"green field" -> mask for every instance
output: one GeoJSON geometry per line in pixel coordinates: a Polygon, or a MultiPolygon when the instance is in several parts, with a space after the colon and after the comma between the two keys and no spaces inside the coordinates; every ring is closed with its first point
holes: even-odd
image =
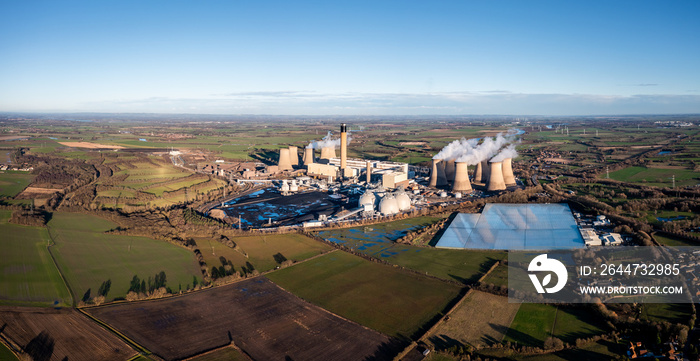
{"type": "Polygon", "coordinates": [[[388,266],[368,261],[356,256],[343,252],[336,252],[269,274],[268,278],[300,297],[339,315],[393,337],[406,338],[410,337],[423,327],[446,307],[460,292],[460,288],[443,282],[419,276],[388,266]]]}
{"type": "Polygon", "coordinates": [[[201,278],[198,264],[190,251],[164,242],[142,237],[121,236],[102,233],[117,226],[111,222],[91,215],[71,213],[54,213],[52,220],[48,224],[56,245],[53,249],[57,261],[73,292],[76,300],[80,300],[89,288],[94,297],[103,281],[111,280],[111,289],[107,296],[107,300],[125,296],[129,287],[129,283],[134,275],[146,280],[162,270],[166,273],[167,285],[176,292],[181,285],[183,290],[192,283],[194,276],[201,278]]]}
{"type": "Polygon", "coordinates": [[[438,217],[418,217],[409,219],[367,226],[325,231],[319,232],[319,236],[326,239],[346,246],[352,249],[389,262],[445,279],[466,283],[475,282],[496,262],[507,257],[504,251],[483,251],[438,249],[430,247],[419,247],[395,243],[394,241],[404,235],[411,229],[432,224],[442,219],[438,217]]]}
{"type": "Polygon", "coordinates": [[[624,344],[623,340],[619,345],[611,341],[600,340],[600,341],[589,343],[580,348],[563,350],[554,353],[524,357],[519,357],[515,359],[526,361],[560,361],[583,360],[614,360],[620,355],[626,352],[628,344],[624,344]]]}
{"type": "MultiPolygon", "coordinates": [[[[633,166],[610,173],[610,178],[621,181],[644,184],[662,187],[672,187],[672,176],[675,176],[675,182],[676,186],[691,186],[700,183],[700,174],[691,170],[685,169],[646,168],[646,167],[633,166]]],[[[604,173],[601,177],[605,177],[604,173]]]]}
{"type": "Polygon", "coordinates": [[[44,306],[54,305],[69,306],[72,302],[71,297],[52,260],[47,248],[49,236],[45,228],[16,225],[7,223],[11,211],[0,210],[0,231],[3,235],[0,239],[0,249],[2,249],[2,256],[0,260],[0,303],[7,304],[20,304],[44,306]]]}
{"type": "Polygon", "coordinates": [[[19,361],[19,360],[16,356],[4,343],[0,343],[0,360],[7,361],[19,361]]]}
{"type": "Polygon", "coordinates": [[[20,193],[23,190],[30,184],[33,177],[30,172],[16,171],[0,171],[0,197],[4,196],[9,197],[13,197],[20,193]]]}
{"type": "Polygon", "coordinates": [[[214,240],[198,239],[197,242],[208,266],[220,266],[219,256],[222,256],[231,261],[237,269],[248,261],[261,273],[275,268],[278,264],[272,255],[280,253],[287,259],[295,261],[301,261],[331,249],[331,247],[299,234],[286,234],[282,235],[262,235],[239,237],[232,239],[239,246],[240,252],[214,240]]]}
{"type": "Polygon", "coordinates": [[[579,338],[585,338],[605,333],[603,323],[595,320],[587,308],[565,308],[544,304],[523,303],[520,308],[503,341],[515,342],[519,345],[541,347],[548,337],[556,337],[567,343],[573,344],[579,338]]]}
{"type": "Polygon", "coordinates": [[[689,240],[668,236],[663,236],[656,234],[652,236],[656,241],[663,245],[674,247],[691,246],[696,246],[700,245],[700,243],[689,240]]]}
{"type": "Polygon", "coordinates": [[[508,286],[508,267],[506,264],[502,264],[497,267],[490,273],[486,277],[483,281],[483,283],[488,284],[493,284],[499,286],[508,286]]]}
{"type": "Polygon", "coordinates": [[[692,310],[689,304],[649,303],[643,303],[642,306],[641,318],[657,322],[665,322],[687,324],[692,314],[692,310]]]}

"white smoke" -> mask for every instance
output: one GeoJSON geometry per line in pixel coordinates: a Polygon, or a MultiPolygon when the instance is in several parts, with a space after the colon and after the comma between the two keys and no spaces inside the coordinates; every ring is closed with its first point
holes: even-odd
{"type": "Polygon", "coordinates": [[[515,158],[519,155],[518,154],[515,148],[516,147],[516,143],[511,143],[511,144],[504,148],[494,157],[489,161],[492,162],[500,162],[507,158],[515,158]]]}
{"type": "MultiPolygon", "coordinates": [[[[333,135],[331,131],[329,131],[328,134],[319,141],[313,141],[305,147],[308,148],[321,149],[326,147],[330,147],[339,148],[341,142],[340,138],[333,138],[333,135]]],[[[347,140],[348,144],[350,144],[352,137],[348,131],[347,140]]]]}
{"type": "MultiPolygon", "coordinates": [[[[451,160],[455,160],[458,162],[465,162],[470,165],[476,164],[482,161],[487,160],[498,154],[500,150],[507,146],[516,142],[516,137],[517,131],[512,129],[505,133],[500,133],[495,137],[486,137],[479,144],[479,138],[467,139],[463,138],[453,141],[446,146],[437,154],[432,159],[451,160]]],[[[514,156],[518,156],[513,144],[512,150],[508,154],[515,152],[514,156]]],[[[505,155],[503,158],[507,158],[505,155]]]]}

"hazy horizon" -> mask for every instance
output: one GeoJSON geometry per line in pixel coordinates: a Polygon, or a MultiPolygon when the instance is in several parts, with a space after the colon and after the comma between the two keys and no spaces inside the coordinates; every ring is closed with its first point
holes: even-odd
{"type": "Polygon", "coordinates": [[[700,72],[695,62],[700,58],[700,46],[694,36],[700,32],[700,24],[695,19],[700,3],[693,1],[665,2],[637,1],[578,3],[541,1],[493,3],[452,1],[441,3],[408,2],[294,3],[272,1],[247,3],[217,1],[204,4],[181,2],[45,2],[32,3],[18,2],[0,4],[0,10],[8,15],[0,27],[0,51],[7,56],[0,58],[0,111],[27,113],[127,113],[324,116],[331,115],[365,116],[458,115],[470,114],[564,116],[700,113],[700,72]]]}

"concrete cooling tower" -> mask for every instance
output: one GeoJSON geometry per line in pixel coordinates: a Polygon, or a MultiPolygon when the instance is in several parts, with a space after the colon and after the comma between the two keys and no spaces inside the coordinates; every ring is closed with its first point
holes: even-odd
{"type": "Polygon", "coordinates": [[[299,165],[298,147],[294,146],[291,146],[289,147],[290,159],[292,166],[296,166],[299,165]]]}
{"type": "Polygon", "coordinates": [[[436,187],[437,185],[437,180],[438,166],[437,166],[440,161],[439,159],[433,159],[432,162],[432,167],[429,184],[430,187],[436,187]]]}
{"type": "Polygon", "coordinates": [[[329,147],[323,147],[321,150],[321,159],[327,159],[336,158],[335,149],[334,145],[329,147]]]}
{"type": "Polygon", "coordinates": [[[455,192],[467,192],[472,190],[471,183],[469,182],[467,162],[456,162],[454,181],[452,191],[455,192]]]}
{"type": "Polygon", "coordinates": [[[481,169],[480,176],[479,178],[475,178],[475,182],[478,182],[484,184],[488,184],[488,183],[490,176],[490,168],[488,160],[482,160],[477,166],[477,168],[479,168],[479,164],[481,169]]]}
{"type": "Polygon", "coordinates": [[[503,177],[502,162],[492,162],[490,168],[491,170],[487,189],[488,191],[505,190],[506,186],[503,177]]]}
{"type": "Polygon", "coordinates": [[[303,160],[303,163],[306,167],[307,166],[310,164],[314,163],[314,149],[312,148],[305,148],[303,160]]]}
{"type": "Polygon", "coordinates": [[[455,174],[455,160],[447,160],[445,164],[445,172],[446,178],[448,183],[453,183],[455,174]]]}
{"type": "Polygon", "coordinates": [[[512,158],[505,158],[503,161],[503,173],[504,183],[507,185],[515,185],[516,183],[513,172],[512,167],[512,158]]]}
{"type": "Polygon", "coordinates": [[[447,185],[448,184],[447,179],[445,173],[445,163],[447,163],[443,160],[444,161],[440,161],[437,165],[437,185],[438,187],[447,185]]]}
{"type": "Polygon", "coordinates": [[[279,170],[292,170],[293,168],[291,163],[289,149],[287,148],[282,148],[284,149],[280,149],[280,153],[279,160],[278,164],[279,170]]]}

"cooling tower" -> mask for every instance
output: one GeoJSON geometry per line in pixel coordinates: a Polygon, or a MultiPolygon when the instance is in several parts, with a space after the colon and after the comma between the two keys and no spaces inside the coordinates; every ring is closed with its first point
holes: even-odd
{"type": "Polygon", "coordinates": [[[432,162],[432,167],[429,184],[430,187],[436,187],[437,183],[437,178],[438,168],[437,164],[441,161],[438,159],[433,159],[432,162]]]}
{"type": "Polygon", "coordinates": [[[445,173],[448,183],[452,183],[454,181],[455,173],[455,160],[447,160],[445,164],[445,173]]]}
{"type": "Polygon", "coordinates": [[[448,184],[447,179],[445,173],[445,163],[447,163],[443,160],[444,161],[440,161],[437,165],[437,186],[444,186],[448,184]]]}
{"type": "Polygon", "coordinates": [[[468,174],[468,168],[466,162],[456,162],[454,181],[452,191],[455,192],[467,192],[472,190],[471,183],[470,185],[468,174]]]}
{"type": "Polygon", "coordinates": [[[371,165],[370,161],[367,161],[366,164],[366,183],[369,184],[371,183],[371,165]]]}
{"type": "Polygon", "coordinates": [[[516,184],[512,168],[512,158],[505,158],[503,161],[503,173],[504,183],[507,185],[512,185],[516,184]]]}
{"type": "Polygon", "coordinates": [[[476,183],[480,183],[482,178],[482,173],[483,173],[482,169],[482,165],[481,162],[480,162],[476,164],[473,180],[476,183]]]}
{"type": "Polygon", "coordinates": [[[310,164],[314,163],[314,149],[312,148],[305,148],[305,150],[303,160],[304,165],[307,166],[310,164]]]}
{"type": "Polygon", "coordinates": [[[505,190],[506,186],[503,177],[502,162],[492,162],[490,169],[490,175],[487,189],[488,191],[505,190]]]}
{"type": "Polygon", "coordinates": [[[341,156],[340,169],[342,170],[346,169],[347,161],[347,128],[345,123],[344,123],[340,125],[340,130],[341,134],[340,137],[341,143],[340,148],[341,146],[341,156]]]}
{"type": "Polygon", "coordinates": [[[335,147],[331,146],[329,147],[323,147],[321,150],[321,159],[327,159],[336,158],[335,149],[335,147]]]}
{"type": "Polygon", "coordinates": [[[291,146],[289,147],[290,159],[292,166],[296,166],[299,165],[298,147],[294,146],[291,146]]]}
{"type": "Polygon", "coordinates": [[[481,177],[474,181],[478,181],[480,183],[487,184],[489,180],[490,176],[490,168],[488,160],[484,160],[479,163],[481,166],[481,177]]]}
{"type": "Polygon", "coordinates": [[[278,165],[279,170],[291,170],[293,169],[290,158],[290,153],[288,148],[282,148],[284,149],[280,149],[280,155],[278,165]]]}

